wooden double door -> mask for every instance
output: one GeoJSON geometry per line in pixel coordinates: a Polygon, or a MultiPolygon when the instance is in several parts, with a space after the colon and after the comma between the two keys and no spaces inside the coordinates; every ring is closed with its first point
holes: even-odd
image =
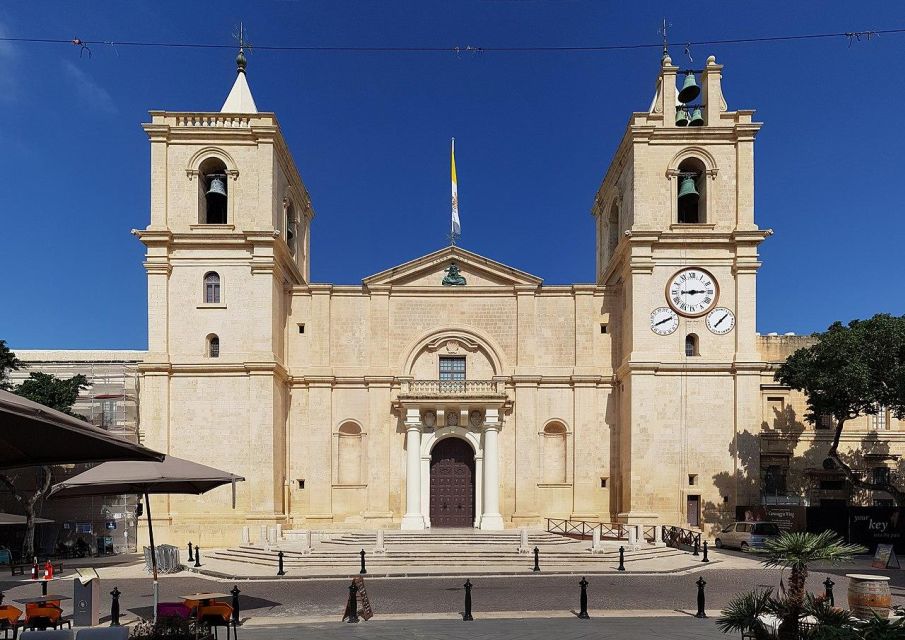
{"type": "Polygon", "coordinates": [[[473,527],[475,518],[475,471],[474,452],[464,440],[450,437],[440,441],[433,449],[431,456],[430,471],[430,521],[432,527],[473,527]]]}

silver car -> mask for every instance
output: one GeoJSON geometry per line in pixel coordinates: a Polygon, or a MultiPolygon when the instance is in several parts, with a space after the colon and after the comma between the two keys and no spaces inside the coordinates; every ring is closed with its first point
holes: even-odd
{"type": "Polygon", "coordinates": [[[773,522],[736,522],[724,528],[715,538],[715,547],[720,548],[737,548],[744,551],[750,548],[762,547],[765,541],[771,537],[779,535],[780,530],[777,524],[773,522]]]}

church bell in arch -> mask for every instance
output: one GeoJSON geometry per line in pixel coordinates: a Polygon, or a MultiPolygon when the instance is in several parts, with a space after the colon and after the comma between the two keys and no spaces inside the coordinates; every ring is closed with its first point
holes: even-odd
{"type": "Polygon", "coordinates": [[[205,195],[210,196],[214,195],[225,198],[227,196],[226,187],[226,176],[222,174],[215,174],[210,176],[210,181],[208,190],[205,195]]]}
{"type": "Polygon", "coordinates": [[[679,199],[688,198],[695,200],[699,199],[699,194],[696,189],[695,178],[692,176],[683,176],[680,185],[678,196],[679,199]]]}

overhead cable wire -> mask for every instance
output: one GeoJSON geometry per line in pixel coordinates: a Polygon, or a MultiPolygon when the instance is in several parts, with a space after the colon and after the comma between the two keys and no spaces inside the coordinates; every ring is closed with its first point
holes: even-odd
{"type": "MultiPolygon", "coordinates": [[[[255,45],[254,49],[260,51],[287,52],[352,52],[375,53],[502,53],[541,52],[597,52],[661,48],[663,43],[636,43],[632,44],[558,46],[457,46],[435,47],[413,46],[347,46],[309,45],[255,45]]],[[[709,46],[768,43],[840,38],[845,38],[849,44],[856,41],[868,40],[881,35],[905,34],[905,28],[889,28],[891,29],[836,32],[688,41],[685,46],[709,46]]],[[[81,47],[103,45],[122,47],[190,48],[201,49],[236,49],[236,44],[225,44],[193,42],[94,40],[16,37],[0,37],[0,42],[39,44],[74,44],[81,47]]]]}

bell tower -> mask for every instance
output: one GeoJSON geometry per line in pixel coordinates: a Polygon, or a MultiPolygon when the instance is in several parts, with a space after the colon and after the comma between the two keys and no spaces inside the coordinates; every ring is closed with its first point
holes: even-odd
{"type": "MultiPolygon", "coordinates": [[[[149,447],[251,477],[253,469],[275,469],[267,482],[239,483],[237,510],[233,510],[226,491],[189,510],[213,522],[236,525],[276,524],[283,516],[284,452],[288,393],[285,349],[290,288],[309,282],[309,230],[314,211],[274,114],[259,111],[248,84],[245,53],[239,49],[235,82],[219,112],[150,111],[151,121],[143,126],[151,144],[151,186],[150,225],[135,233],[146,247],[145,266],[148,279],[148,355],[142,367],[141,416],[149,447]]],[[[180,498],[173,498],[154,506],[155,513],[180,512],[180,498]]],[[[192,527],[192,522],[176,518],[172,527],[192,527]]]]}
{"type": "Polygon", "coordinates": [[[614,341],[613,369],[616,373],[619,408],[612,455],[617,470],[613,516],[628,523],[705,526],[723,512],[734,512],[738,464],[737,433],[759,429],[759,359],[755,342],[757,246],[771,232],[758,229],[754,217],[753,145],[760,124],[752,121],[753,110],[729,110],[722,91],[722,68],[711,55],[702,69],[679,69],[664,53],[652,103],[646,112],[634,113],[596,197],[592,212],[597,226],[597,281],[619,298],[622,315],[614,341]]]}

